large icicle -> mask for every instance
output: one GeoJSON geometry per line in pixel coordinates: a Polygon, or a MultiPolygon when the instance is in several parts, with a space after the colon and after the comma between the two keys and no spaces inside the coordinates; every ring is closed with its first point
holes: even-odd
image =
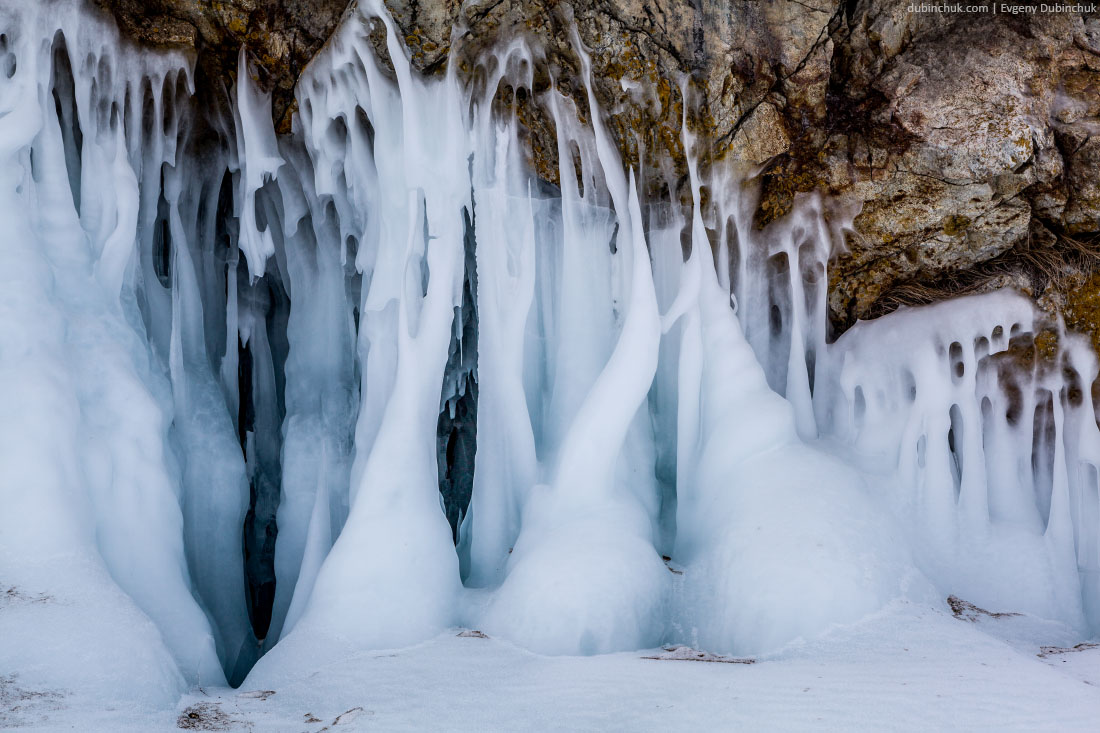
{"type": "Polygon", "coordinates": [[[0,87],[0,206],[7,227],[1,241],[5,298],[0,315],[0,388],[5,409],[0,421],[0,548],[2,575],[23,597],[49,599],[3,614],[4,668],[16,669],[48,687],[59,686],[103,700],[171,704],[183,683],[224,683],[210,625],[193,597],[184,546],[178,479],[167,435],[173,404],[157,360],[135,329],[132,294],[126,286],[127,244],[137,203],[121,155],[124,96],[140,99],[139,80],[184,72],[182,58],[144,59],[119,51],[118,32],[75,8],[47,3],[0,8],[14,61],[0,87]],[[83,133],[83,149],[66,148],[65,137],[53,99],[52,40],[58,32],[72,50],[75,105],[83,133]],[[81,176],[71,175],[82,156],[81,176]]]}
{"type": "Polygon", "coordinates": [[[275,552],[276,590],[271,630],[267,637],[273,642],[294,624],[310,594],[318,570],[346,519],[358,387],[355,372],[355,327],[345,288],[345,272],[340,249],[325,244],[337,241],[340,235],[328,211],[318,203],[313,189],[312,172],[303,152],[289,157],[302,185],[293,187],[290,175],[281,178],[283,196],[295,204],[290,208],[303,214],[301,219],[287,220],[285,235],[286,260],[293,302],[288,327],[290,350],[286,367],[286,411],[282,465],[282,493],[278,513],[278,539],[275,552]]]}
{"type": "MultiPolygon", "coordinates": [[[[643,408],[657,367],[660,324],[634,173],[627,178],[602,122],[588,78],[597,157],[617,215],[624,317],[613,352],[573,416],[550,468],[550,484],[536,486],[525,507],[520,535],[508,564],[507,575],[486,612],[485,626],[536,650],[549,653],[590,654],[657,644],[663,631],[662,611],[669,574],[654,546],[655,480],[642,481],[640,491],[618,470],[620,457],[639,411],[643,408]]],[[[578,206],[568,145],[558,145],[565,206],[578,206]]],[[[567,221],[563,234],[567,241],[581,233],[567,221]]],[[[652,475],[652,464],[634,467],[652,475]]],[[[589,77],[587,56],[579,50],[589,77]]]]}
{"type": "Polygon", "coordinates": [[[680,353],[678,489],[676,559],[685,566],[679,625],[685,641],[700,643],[704,648],[743,654],[770,650],[798,637],[811,638],[835,624],[856,621],[901,593],[908,558],[896,545],[889,516],[869,503],[860,474],[836,459],[801,443],[792,406],[772,391],[744,336],[714,269],[699,207],[699,182],[691,164],[694,208],[691,255],[684,267],[684,294],[695,302],[685,312],[680,353]]]}
{"type": "MultiPolygon", "coordinates": [[[[177,169],[165,175],[165,195],[171,213],[167,231],[173,245],[171,262],[172,330],[169,363],[175,414],[172,433],[181,465],[181,501],[184,517],[184,538],[188,564],[198,595],[212,618],[222,664],[232,674],[243,651],[245,669],[255,657],[250,648],[254,645],[245,602],[245,583],[240,531],[247,507],[248,485],[236,435],[206,349],[201,296],[193,258],[202,252],[193,252],[188,243],[197,241],[197,232],[186,233],[180,208],[184,191],[177,169]]],[[[182,202],[197,207],[195,201],[182,202]]]]}
{"type": "Polygon", "coordinates": [[[263,277],[267,259],[276,252],[270,228],[257,219],[257,193],[267,180],[274,178],[283,162],[279,153],[272,121],[270,94],[261,93],[252,80],[246,50],[243,46],[239,54],[234,115],[236,130],[237,153],[241,168],[240,216],[241,224],[240,250],[245,255],[250,273],[253,278],[263,277]]]}
{"type": "Polygon", "coordinates": [[[369,444],[358,442],[351,508],[345,525],[318,574],[307,607],[286,643],[296,648],[312,639],[341,638],[376,647],[402,645],[422,639],[455,622],[460,585],[457,557],[439,501],[434,439],[439,396],[455,308],[460,302],[463,260],[463,209],[470,210],[467,138],[461,121],[457,81],[450,75],[441,82],[425,82],[413,76],[388,17],[384,17],[390,53],[399,79],[399,104],[385,104],[397,96],[374,64],[361,30],[348,25],[333,51],[358,56],[367,66],[367,83],[345,86],[345,103],[367,100],[374,133],[373,152],[379,174],[385,174],[393,205],[373,208],[368,213],[379,218],[378,250],[360,315],[362,350],[389,360],[392,377],[384,394],[377,394],[368,360],[357,440],[368,431],[374,435],[369,444]],[[385,406],[379,412],[367,404],[374,400],[385,406]],[[364,421],[378,419],[377,426],[364,426],[364,421]]]}
{"type": "Polygon", "coordinates": [[[525,332],[535,287],[536,208],[542,207],[533,194],[535,183],[523,168],[516,118],[500,123],[492,118],[492,98],[514,55],[525,61],[517,47],[498,58],[498,77],[488,81],[486,95],[476,110],[473,127],[476,155],[473,168],[474,203],[477,250],[479,340],[478,368],[480,385],[478,410],[477,461],[471,503],[463,525],[460,546],[464,580],[472,587],[495,586],[502,580],[505,563],[518,535],[523,502],[537,475],[535,441],[523,384],[525,332]]]}

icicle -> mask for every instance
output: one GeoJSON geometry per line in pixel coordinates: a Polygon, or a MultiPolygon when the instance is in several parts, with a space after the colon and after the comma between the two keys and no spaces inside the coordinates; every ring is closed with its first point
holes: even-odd
{"type": "MultiPolygon", "coordinates": [[[[496,84],[490,84],[475,118],[476,149],[492,153],[492,167],[486,162],[474,169],[475,234],[477,245],[478,296],[478,374],[480,383],[478,411],[477,463],[470,509],[463,523],[460,553],[465,563],[464,574],[468,586],[496,586],[503,578],[505,562],[520,530],[520,517],[526,494],[535,483],[537,470],[534,434],[523,385],[525,331],[534,295],[536,219],[533,184],[522,168],[515,118],[502,125],[492,120],[491,107],[496,84]]],[[[498,61],[503,72],[508,56],[498,61]]]]}
{"type": "Polygon", "coordinates": [[[175,411],[173,430],[182,467],[182,503],[184,518],[184,542],[190,571],[197,593],[211,617],[224,668],[234,670],[242,648],[251,637],[245,605],[243,567],[239,530],[244,519],[248,494],[245,467],[236,444],[236,436],[207,356],[200,297],[187,237],[176,205],[181,195],[181,182],[174,174],[166,179],[167,197],[172,201],[170,230],[173,241],[181,244],[173,248],[172,271],[172,331],[169,364],[175,411]]]}
{"type": "Polygon", "coordinates": [[[57,611],[39,619],[35,630],[6,629],[5,660],[23,669],[48,668],[51,685],[103,701],[173,704],[184,683],[224,683],[209,622],[193,598],[184,549],[178,479],[167,433],[172,413],[166,382],[144,338],[133,329],[127,308],[126,267],[134,241],[136,195],[132,164],[125,159],[119,116],[98,112],[122,107],[121,88],[96,75],[112,66],[136,75],[154,75],[184,63],[175,55],[152,59],[121,51],[116,59],[73,67],[74,98],[89,160],[111,161],[108,166],[82,166],[80,189],[98,188],[102,198],[80,195],[82,209],[114,213],[86,232],[75,206],[76,155],[67,152],[61,123],[76,124],[64,111],[59,119],[51,92],[53,73],[50,40],[60,33],[80,60],[119,46],[118,33],[81,9],[32,5],[5,9],[6,36],[15,40],[16,69],[0,93],[0,205],[9,232],[0,246],[6,293],[0,321],[0,383],[5,407],[0,454],[0,571],[8,581],[49,592],[57,611]],[[94,83],[104,97],[93,101],[88,91],[94,83]],[[71,662],[75,657],[96,665],[94,671],[71,662]]]}
{"type": "Polygon", "coordinates": [[[116,296],[120,293],[125,275],[136,241],[139,191],[137,179],[127,157],[120,121],[116,130],[112,167],[114,188],[118,201],[115,217],[115,228],[103,244],[96,268],[96,276],[108,294],[116,296]]]}
{"type": "Polygon", "coordinates": [[[256,194],[268,179],[273,179],[284,162],[279,153],[272,122],[270,94],[261,93],[252,79],[246,49],[242,47],[239,54],[234,112],[238,156],[241,167],[241,188],[240,201],[241,235],[240,248],[246,258],[251,276],[255,279],[263,276],[267,259],[275,253],[275,247],[268,226],[261,227],[256,218],[256,194]]]}
{"type": "Polygon", "coordinates": [[[1087,343],[1064,332],[1054,333],[1026,297],[1002,292],[898,311],[827,342],[827,264],[854,212],[816,194],[797,198],[791,215],[756,230],[753,174],[716,163],[701,174],[685,129],[692,207],[687,218],[675,193],[648,195],[644,171],[625,170],[599,107],[590,60],[574,33],[591,125],[554,86],[535,98],[554,122],[560,191],[528,167],[518,115],[498,109],[502,84],[534,94],[534,67],[545,60],[521,38],[498,50],[468,87],[453,64],[441,80],[417,76],[382,1],[360,4],[302,76],[292,133],[278,138],[242,51],[230,110],[195,111],[190,67],[181,54],[122,51],[116,30],[71,5],[6,3],[0,15],[13,59],[0,83],[0,211],[9,228],[0,253],[0,573],[8,581],[70,600],[45,635],[0,618],[18,666],[45,655],[58,686],[83,694],[173,703],[186,684],[238,682],[263,650],[255,679],[354,648],[392,647],[419,642],[455,623],[469,623],[544,653],[594,653],[651,646],[677,635],[715,651],[763,652],[861,618],[899,595],[922,601],[954,592],[984,607],[1022,611],[1094,631],[1100,627],[1100,434],[1089,388],[1098,368],[1087,343]],[[447,504],[460,523],[457,551],[440,502],[440,426],[460,417],[477,381],[476,455],[470,507],[447,504]],[[381,22],[393,75],[376,59],[369,29],[381,22]],[[66,664],[75,650],[98,668],[78,679],[66,664]],[[664,553],[682,569],[673,598],[664,553]],[[465,336],[476,308],[478,359],[465,336]],[[131,695],[118,680],[140,680],[131,695]]]}
{"type": "MultiPolygon", "coordinates": [[[[657,367],[660,323],[634,175],[626,176],[603,125],[591,87],[587,55],[574,40],[588,79],[597,157],[617,213],[619,251],[623,260],[625,316],[614,349],[568,426],[550,471],[550,484],[537,486],[525,506],[522,529],[508,565],[507,576],[488,607],[484,626],[537,650],[550,653],[595,653],[652,645],[659,640],[663,624],[660,616],[669,576],[654,547],[656,490],[650,452],[645,494],[623,480],[618,464],[639,409],[643,406],[657,367]]],[[[563,196],[575,196],[570,149],[559,143],[563,196]]],[[[572,233],[566,220],[566,247],[572,233]]]]}
{"type": "MultiPolygon", "coordinates": [[[[380,210],[379,260],[388,254],[388,261],[376,261],[361,317],[360,339],[368,342],[362,350],[392,360],[392,382],[382,395],[374,383],[367,383],[360,412],[352,502],[346,524],[316,576],[311,595],[291,635],[272,652],[277,656],[285,644],[309,644],[308,640],[338,635],[368,646],[389,646],[421,640],[454,622],[460,584],[457,557],[439,504],[434,455],[435,422],[454,309],[459,302],[462,277],[462,207],[470,208],[466,140],[458,119],[457,83],[452,76],[435,84],[412,78],[388,17],[383,17],[400,86],[400,105],[384,108],[374,104],[375,157],[379,170],[399,170],[403,200],[399,206],[380,210]],[[443,99],[432,116],[421,115],[429,94],[443,99]],[[374,435],[369,444],[360,441],[367,429],[374,435]],[[378,421],[372,428],[362,428],[366,420],[378,421]]],[[[354,94],[394,96],[377,73],[369,71],[367,89],[348,89],[354,94]]],[[[345,42],[366,48],[366,38],[347,36],[345,42]]],[[[381,13],[381,8],[366,8],[364,12],[381,13]]]]}
{"type": "Polygon", "coordinates": [[[286,416],[282,427],[285,434],[282,457],[282,489],[277,518],[279,535],[275,551],[276,584],[272,625],[268,638],[273,642],[294,625],[311,593],[316,574],[346,518],[358,389],[355,374],[355,336],[349,300],[344,290],[345,269],[332,242],[340,235],[312,190],[312,174],[308,158],[290,156],[296,176],[285,175],[281,180],[285,201],[298,201],[285,208],[296,229],[285,238],[285,254],[293,302],[288,323],[289,353],[286,366],[286,416]]]}

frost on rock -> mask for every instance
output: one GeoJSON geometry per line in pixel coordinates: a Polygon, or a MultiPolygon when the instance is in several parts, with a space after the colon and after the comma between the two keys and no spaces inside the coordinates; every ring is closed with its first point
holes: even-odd
{"type": "Polygon", "coordinates": [[[826,340],[827,261],[851,213],[819,197],[802,197],[791,215],[758,232],[752,225],[753,193],[731,169],[690,170],[690,206],[680,206],[678,182],[623,167],[591,93],[584,116],[554,87],[538,94],[554,123],[561,187],[539,180],[528,165],[517,112],[497,95],[503,85],[532,94],[539,52],[518,41],[487,55],[474,83],[416,76],[382,3],[362,2],[302,76],[293,133],[277,138],[243,52],[228,108],[200,110],[185,57],[128,50],[112,28],[74,2],[0,3],[0,171],[0,405],[0,578],[19,593],[0,612],[0,676],[18,671],[29,686],[170,705],[186,686],[242,681],[256,688],[353,648],[394,648],[464,625],[547,654],[590,654],[673,645],[709,656],[763,654],[867,616],[897,597],[940,603],[948,596],[1064,622],[1085,633],[1100,631],[1100,439],[1090,389],[1098,367],[1084,340],[1041,318],[1023,296],[999,292],[896,313],[826,340]],[[392,69],[377,59],[370,29],[383,33],[392,69]]]}

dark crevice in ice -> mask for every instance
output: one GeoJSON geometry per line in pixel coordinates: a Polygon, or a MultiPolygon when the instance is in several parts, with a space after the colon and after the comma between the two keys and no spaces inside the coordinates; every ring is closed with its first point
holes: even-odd
{"type": "Polygon", "coordinates": [[[461,306],[455,310],[448,360],[444,377],[437,428],[437,452],[439,487],[444,510],[457,544],[458,529],[470,503],[476,450],[478,324],[476,307],[477,281],[473,217],[464,210],[465,233],[464,237],[465,271],[461,306]]]}
{"type": "Polygon", "coordinates": [[[245,262],[239,262],[238,281],[242,318],[251,321],[239,339],[238,382],[239,395],[238,434],[246,462],[249,485],[249,506],[243,529],[243,547],[249,616],[256,639],[265,640],[270,625],[275,592],[274,554],[277,534],[276,515],[280,499],[281,481],[282,422],[285,415],[285,363],[289,349],[286,332],[290,301],[276,270],[269,271],[263,278],[251,283],[245,262]]]}
{"type": "Polygon", "coordinates": [[[69,184],[77,214],[81,212],[81,191],[82,161],[83,135],[76,108],[75,85],[68,50],[63,34],[59,31],[55,37],[52,48],[53,79],[52,84],[52,96],[62,135],[69,184]]]}
{"type": "Polygon", "coordinates": [[[171,288],[171,262],[172,252],[171,248],[170,207],[164,195],[164,176],[162,168],[161,174],[160,193],[158,198],[156,218],[153,230],[152,255],[155,274],[161,285],[165,288],[171,288]]]}

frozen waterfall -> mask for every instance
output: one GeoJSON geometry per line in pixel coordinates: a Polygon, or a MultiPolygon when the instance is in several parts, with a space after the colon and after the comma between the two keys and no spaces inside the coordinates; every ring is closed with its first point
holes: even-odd
{"type": "Polygon", "coordinates": [[[277,136],[243,50],[228,114],[202,108],[186,56],[136,51],[100,16],[72,1],[0,2],[0,545],[0,664],[86,695],[170,703],[189,685],[239,683],[250,670],[257,681],[283,665],[308,666],[336,649],[409,646],[455,626],[478,628],[544,654],[592,654],[687,642],[715,652],[758,653],[861,619],[897,597],[934,605],[950,594],[1100,632],[1100,436],[1092,390],[1098,364],[1086,341],[1039,314],[1024,296],[1002,292],[901,311],[827,338],[826,269],[852,215],[836,202],[804,195],[790,216],[758,231],[751,224],[754,190],[731,168],[692,169],[686,185],[624,167],[589,90],[590,122],[553,86],[539,98],[555,122],[560,186],[539,179],[529,166],[515,110],[499,100],[502,86],[532,94],[539,52],[518,41],[485,58],[478,82],[417,76],[380,1],[362,2],[300,79],[293,134],[277,136]],[[368,35],[383,32],[388,59],[379,59],[368,35]]]}

